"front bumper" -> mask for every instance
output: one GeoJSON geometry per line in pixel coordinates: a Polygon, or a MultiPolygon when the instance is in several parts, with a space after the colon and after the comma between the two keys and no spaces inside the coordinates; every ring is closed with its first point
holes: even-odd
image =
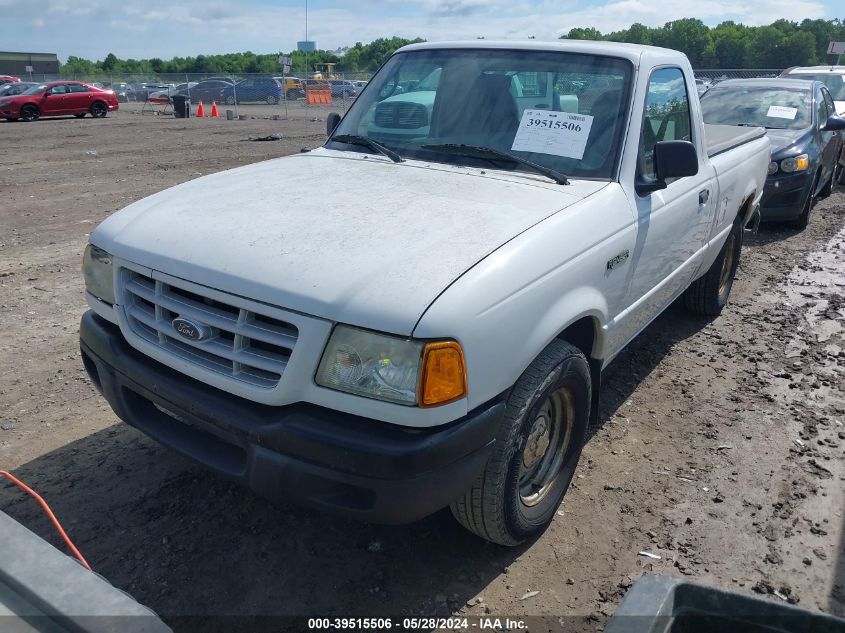
{"type": "Polygon", "coordinates": [[[795,219],[801,214],[812,183],[812,173],[809,169],[802,172],[786,175],[779,175],[767,177],[761,202],[761,213],[762,221],[774,221],[795,219]]]}
{"type": "Polygon", "coordinates": [[[304,403],[278,407],[255,403],[209,386],[173,370],[138,352],[125,341],[118,327],[89,311],[83,316],[79,330],[82,359],[89,376],[121,419],[161,442],[268,497],[288,500],[376,523],[408,523],[443,508],[471,487],[492,451],[504,409],[503,400],[488,403],[459,420],[433,429],[413,429],[359,417],[304,403]]]}

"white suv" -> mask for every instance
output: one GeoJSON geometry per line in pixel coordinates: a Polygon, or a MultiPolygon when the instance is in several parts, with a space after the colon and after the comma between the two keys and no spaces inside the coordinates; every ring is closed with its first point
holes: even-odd
{"type": "Polygon", "coordinates": [[[838,115],[845,115],[845,66],[812,66],[810,67],[795,67],[789,68],[783,71],[780,76],[797,79],[814,80],[823,82],[828,88],[834,100],[838,115]]]}

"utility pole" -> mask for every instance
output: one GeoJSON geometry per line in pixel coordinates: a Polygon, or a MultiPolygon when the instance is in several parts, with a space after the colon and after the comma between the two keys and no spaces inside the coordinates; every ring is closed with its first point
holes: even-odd
{"type": "Polygon", "coordinates": [[[308,0],[305,0],[305,77],[306,81],[308,77],[308,50],[309,46],[308,33],[308,0]]]}

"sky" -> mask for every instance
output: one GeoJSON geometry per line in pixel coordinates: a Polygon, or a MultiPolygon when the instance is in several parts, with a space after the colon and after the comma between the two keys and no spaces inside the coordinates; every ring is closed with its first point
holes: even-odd
{"type": "MultiPolygon", "coordinates": [[[[421,37],[427,40],[517,38],[555,39],[575,27],[594,27],[603,32],[617,31],[637,21],[653,27],[684,17],[696,17],[711,26],[728,19],[751,25],[767,24],[779,18],[794,20],[843,17],[839,0],[579,0],[308,0],[308,35],[320,48],[332,50],[381,37],[421,37]]],[[[3,26],[0,50],[57,53],[63,62],[71,55],[91,59],[103,59],[110,51],[121,58],[162,58],[236,52],[272,53],[294,49],[298,40],[305,39],[305,0],[138,0],[125,2],[102,0],[0,0],[0,14],[3,26]]]]}

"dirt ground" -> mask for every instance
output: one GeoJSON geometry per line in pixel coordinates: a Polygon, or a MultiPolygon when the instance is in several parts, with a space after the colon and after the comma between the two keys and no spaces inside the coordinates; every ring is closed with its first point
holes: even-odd
{"type": "MultiPolygon", "coordinates": [[[[269,112],[255,107],[247,121],[203,120],[140,115],[134,103],[103,120],[45,120],[32,124],[0,122],[0,373],[0,464],[44,494],[96,571],[159,613],[176,631],[279,631],[279,621],[261,616],[301,615],[340,616],[484,614],[548,616],[531,630],[569,628],[600,630],[632,582],[644,574],[665,574],[845,616],[845,397],[843,393],[845,290],[845,193],[821,201],[804,233],[768,226],[746,243],[731,302],[721,317],[711,321],[693,318],[673,305],[615,361],[606,377],[599,425],[586,448],[574,484],[551,527],[534,542],[513,550],[486,544],[460,529],[446,510],[409,527],[383,527],[357,523],[282,504],[273,505],[160,446],[118,420],[89,383],[78,356],[78,321],[85,308],[79,262],[88,232],[103,218],[132,201],[200,175],[294,152],[322,141],[325,112],[294,107],[289,120],[269,120],[269,112]],[[276,142],[248,142],[249,136],[282,135],[276,142]]],[[[15,488],[0,484],[0,508],[61,548],[42,511],[15,488]]]]}

